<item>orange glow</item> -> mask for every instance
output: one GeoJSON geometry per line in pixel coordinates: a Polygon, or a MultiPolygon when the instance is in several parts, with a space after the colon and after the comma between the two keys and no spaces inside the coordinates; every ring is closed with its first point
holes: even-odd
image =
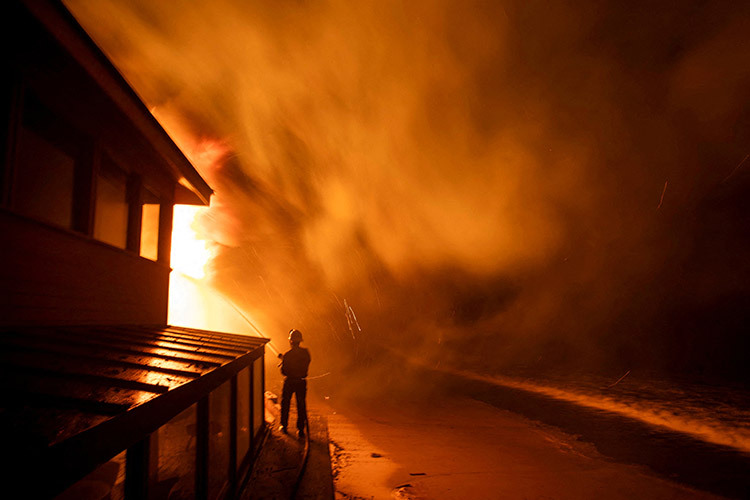
{"type": "Polygon", "coordinates": [[[670,407],[656,407],[647,401],[636,403],[620,401],[614,396],[606,396],[598,394],[587,394],[581,391],[566,389],[505,376],[485,376],[463,370],[443,369],[442,371],[458,375],[467,379],[481,381],[543,395],[555,399],[569,402],[586,407],[617,414],[662,428],[688,435],[705,442],[731,447],[746,453],[750,453],[750,429],[731,427],[715,419],[701,415],[691,415],[681,400],[673,401],[670,407]]]}
{"type": "MultiPolygon", "coordinates": [[[[174,270],[170,277],[170,285],[168,322],[172,325],[248,335],[259,335],[251,326],[221,294],[209,286],[207,282],[195,279],[174,270]]],[[[244,316],[250,317],[248,312],[243,311],[244,316]]],[[[249,318],[254,324],[258,324],[255,319],[249,318]]]]}
{"type": "Polygon", "coordinates": [[[160,205],[155,203],[142,205],[141,238],[141,242],[140,255],[148,259],[156,261],[158,257],[158,241],[159,221],[160,205]]]}
{"type": "MultiPolygon", "coordinates": [[[[210,330],[257,335],[257,333],[238,311],[234,305],[220,293],[212,288],[206,275],[206,268],[212,256],[209,241],[200,238],[193,227],[194,219],[209,208],[183,205],[176,205],[174,210],[172,240],[171,263],[173,270],[170,276],[170,285],[168,319],[169,324],[210,330]]],[[[253,323],[257,324],[255,320],[250,318],[253,323]]],[[[249,316],[244,310],[242,314],[249,316]]]]}
{"type": "Polygon", "coordinates": [[[191,225],[198,214],[208,209],[207,208],[187,205],[175,205],[174,210],[172,237],[171,264],[173,269],[187,276],[197,279],[202,279],[205,275],[205,267],[211,256],[206,240],[200,240],[191,225]]]}
{"type": "MultiPolygon", "coordinates": [[[[174,324],[255,333],[234,309],[233,300],[263,332],[283,332],[294,326],[311,333],[311,348],[335,361],[360,357],[365,338],[411,352],[438,350],[444,361],[460,357],[462,366],[571,366],[580,371],[646,367],[665,371],[746,375],[738,347],[745,336],[747,287],[743,211],[746,189],[747,50],[746,17],[673,5],[663,15],[681,29],[669,33],[647,12],[641,20],[637,44],[621,26],[620,7],[592,9],[568,5],[539,8],[519,2],[478,2],[466,6],[450,2],[248,2],[220,0],[186,8],[174,2],[64,0],[215,192],[201,229],[208,233],[210,248],[189,227],[200,208],[184,220],[175,214],[169,321],[174,324]]],[[[522,389],[629,416],[749,450],[748,433],[728,434],[714,421],[704,427],[690,415],[677,417],[607,399],[524,383],[522,389]]]]}

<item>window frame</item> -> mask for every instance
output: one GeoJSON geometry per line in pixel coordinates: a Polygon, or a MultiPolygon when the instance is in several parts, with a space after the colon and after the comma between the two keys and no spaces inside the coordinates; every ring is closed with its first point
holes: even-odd
{"type": "Polygon", "coordinates": [[[46,225],[82,234],[89,234],[91,227],[92,206],[90,202],[94,161],[94,142],[78,130],[63,117],[56,113],[32,90],[22,83],[12,97],[11,113],[9,118],[6,163],[3,206],[14,213],[46,225]],[[15,193],[20,165],[20,147],[23,128],[26,128],[73,160],[73,182],[71,196],[71,221],[69,227],[22,212],[16,205],[15,193]]]}
{"type": "Polygon", "coordinates": [[[113,249],[123,251],[140,258],[163,265],[168,264],[168,241],[171,237],[171,225],[166,219],[172,215],[171,200],[145,181],[137,169],[127,168],[95,138],[82,131],[65,118],[64,114],[53,109],[24,79],[18,72],[8,77],[3,88],[3,115],[6,119],[6,140],[3,145],[3,157],[0,172],[0,209],[41,225],[84,237],[113,249]],[[19,210],[14,199],[18,173],[21,166],[19,157],[21,136],[24,126],[73,159],[74,164],[71,221],[69,227],[19,210]],[[126,244],[124,248],[109,243],[95,237],[96,195],[98,175],[104,164],[110,164],[126,174],[126,196],[128,211],[126,244]],[[141,256],[142,207],[146,199],[150,199],[159,206],[158,227],[155,259],[141,256]]]}

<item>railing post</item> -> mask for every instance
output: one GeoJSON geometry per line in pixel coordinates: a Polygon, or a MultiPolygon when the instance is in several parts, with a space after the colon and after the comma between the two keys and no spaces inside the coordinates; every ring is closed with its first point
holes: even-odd
{"type": "Polygon", "coordinates": [[[249,427],[250,441],[248,455],[253,456],[255,449],[256,439],[254,429],[255,401],[253,397],[254,395],[254,382],[255,378],[253,361],[252,360],[248,366],[249,370],[249,395],[248,393],[249,401],[249,427]]]}
{"type": "Polygon", "coordinates": [[[126,454],[125,500],[141,500],[148,499],[149,482],[150,474],[150,447],[151,435],[149,434],[140,441],[128,448],[126,454]]]}
{"type": "Polygon", "coordinates": [[[230,389],[230,418],[229,441],[229,487],[229,498],[234,498],[237,491],[237,450],[238,446],[237,442],[238,436],[237,428],[238,422],[237,418],[238,402],[237,394],[238,386],[237,374],[231,378],[230,389]]]}
{"type": "Polygon", "coordinates": [[[195,496],[196,500],[203,500],[207,499],[208,493],[209,433],[209,396],[207,395],[199,400],[197,404],[196,450],[195,496]]]}
{"type": "Polygon", "coordinates": [[[263,346],[260,358],[259,359],[261,370],[261,407],[260,409],[262,418],[261,419],[261,423],[260,430],[263,431],[267,426],[265,418],[265,389],[266,385],[265,368],[265,346],[263,346]]]}

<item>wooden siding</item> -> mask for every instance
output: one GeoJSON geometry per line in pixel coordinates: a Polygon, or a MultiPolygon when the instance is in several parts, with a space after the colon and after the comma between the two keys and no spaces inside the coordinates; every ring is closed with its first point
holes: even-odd
{"type": "Polygon", "coordinates": [[[0,210],[0,234],[4,235],[0,249],[0,326],[23,325],[83,324],[166,324],[170,268],[66,230],[52,228],[0,210]]]}

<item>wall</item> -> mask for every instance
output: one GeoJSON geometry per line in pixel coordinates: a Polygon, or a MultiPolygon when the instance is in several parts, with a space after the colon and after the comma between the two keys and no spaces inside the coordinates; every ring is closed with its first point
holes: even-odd
{"type": "Polygon", "coordinates": [[[0,326],[23,325],[84,324],[166,324],[169,275],[170,269],[166,266],[98,242],[88,237],[62,229],[53,228],[0,210],[0,232],[3,236],[0,252],[0,326]]]}

